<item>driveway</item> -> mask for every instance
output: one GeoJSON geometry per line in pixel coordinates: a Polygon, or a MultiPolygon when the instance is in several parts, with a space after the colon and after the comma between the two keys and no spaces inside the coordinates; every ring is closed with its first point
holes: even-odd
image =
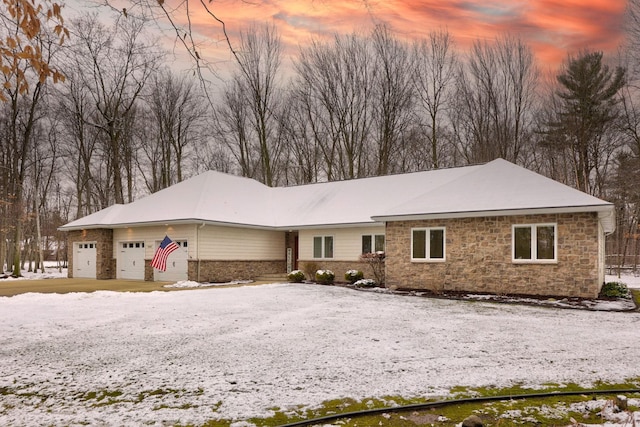
{"type": "Polygon", "coordinates": [[[0,425],[148,425],[201,424],[214,419],[243,419],[269,416],[273,409],[317,405],[326,400],[349,397],[357,399],[390,396],[446,396],[453,387],[505,387],[517,384],[533,387],[549,383],[561,384],[576,383],[586,387],[598,381],[612,382],[640,381],[640,313],[613,313],[433,299],[353,291],[345,288],[302,284],[275,284],[182,292],[106,292],[55,294],[26,294],[0,299],[0,425]]]}

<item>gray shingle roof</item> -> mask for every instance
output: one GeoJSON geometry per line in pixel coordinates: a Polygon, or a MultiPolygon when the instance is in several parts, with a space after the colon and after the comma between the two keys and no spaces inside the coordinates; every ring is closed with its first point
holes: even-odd
{"type": "Polygon", "coordinates": [[[287,229],[328,226],[365,225],[377,222],[411,218],[482,216],[503,214],[588,211],[599,212],[606,231],[611,232],[615,227],[613,205],[501,159],[482,165],[296,186],[269,188],[254,180],[213,171],[209,171],[126,205],[116,205],[66,224],[60,229],[67,230],[87,228],[112,228],[146,224],[207,222],[242,226],[287,229]]]}

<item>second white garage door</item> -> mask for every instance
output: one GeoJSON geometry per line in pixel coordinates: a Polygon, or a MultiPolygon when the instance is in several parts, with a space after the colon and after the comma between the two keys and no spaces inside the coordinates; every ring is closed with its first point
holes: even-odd
{"type": "MultiPolygon", "coordinates": [[[[154,281],[182,281],[188,279],[188,246],[186,240],[175,240],[175,242],[179,247],[168,256],[166,264],[166,271],[163,272],[154,268],[154,281]]],[[[158,246],[161,242],[157,242],[158,246]]]]}
{"type": "Polygon", "coordinates": [[[123,279],[127,279],[144,280],[145,262],[145,243],[140,241],[141,242],[120,242],[119,247],[117,262],[118,270],[118,278],[123,279]]]}

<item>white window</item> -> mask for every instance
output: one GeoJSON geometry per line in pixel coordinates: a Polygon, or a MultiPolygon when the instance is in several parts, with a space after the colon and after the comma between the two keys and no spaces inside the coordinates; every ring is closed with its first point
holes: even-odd
{"type": "Polygon", "coordinates": [[[333,236],[314,236],[313,241],[313,258],[333,258],[333,236]]]}
{"type": "Polygon", "coordinates": [[[362,253],[384,252],[385,248],[385,235],[362,235],[362,253]]]}
{"type": "Polygon", "coordinates": [[[412,229],[411,249],[412,253],[411,257],[412,261],[445,261],[446,247],[446,231],[444,227],[435,227],[433,228],[416,228],[412,229]]]}
{"type": "Polygon", "coordinates": [[[513,225],[512,230],[512,261],[518,263],[530,263],[534,262],[541,263],[551,263],[557,261],[557,224],[534,224],[532,225],[513,225]]]}

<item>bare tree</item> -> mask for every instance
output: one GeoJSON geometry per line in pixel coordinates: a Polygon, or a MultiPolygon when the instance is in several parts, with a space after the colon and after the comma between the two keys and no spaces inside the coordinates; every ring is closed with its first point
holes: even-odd
{"type": "Polygon", "coordinates": [[[441,143],[443,130],[445,126],[443,116],[452,105],[453,91],[453,86],[458,65],[458,60],[452,36],[446,30],[430,31],[428,39],[419,41],[414,44],[414,55],[416,59],[413,82],[421,110],[419,114],[423,111],[427,114],[428,118],[426,125],[429,130],[429,140],[431,159],[430,168],[437,169],[441,166],[441,155],[443,148],[441,143]]]}
{"type": "Polygon", "coordinates": [[[313,135],[322,154],[325,179],[330,180],[362,177],[368,175],[366,153],[367,143],[371,135],[373,86],[376,72],[375,59],[369,41],[354,34],[349,36],[335,36],[332,44],[325,44],[315,41],[308,47],[301,50],[296,67],[298,75],[297,90],[305,108],[308,119],[312,121],[313,135]]]}
{"type": "Polygon", "coordinates": [[[241,129],[237,125],[238,137],[238,145],[239,159],[245,164],[242,168],[243,174],[251,173],[252,178],[254,171],[250,171],[247,162],[249,154],[246,149],[258,149],[254,157],[258,160],[255,171],[262,182],[269,186],[277,184],[277,170],[282,156],[282,137],[279,131],[279,113],[282,101],[282,94],[277,81],[281,60],[281,41],[274,25],[265,25],[261,27],[254,26],[241,33],[239,51],[235,52],[237,60],[237,69],[232,83],[233,87],[227,90],[227,111],[243,109],[247,115],[243,120],[241,129]],[[238,102],[243,105],[229,105],[238,102]]]}
{"type": "Polygon", "coordinates": [[[221,102],[214,111],[215,115],[215,133],[217,137],[232,154],[240,169],[240,175],[247,177],[255,178],[258,167],[257,163],[255,142],[251,139],[248,121],[249,114],[247,105],[244,100],[242,85],[235,79],[225,87],[222,97],[221,102]]]}
{"type": "Polygon", "coordinates": [[[485,41],[476,41],[471,50],[467,67],[459,73],[458,84],[458,111],[455,120],[456,133],[460,151],[468,163],[486,162],[498,157],[517,163],[521,158],[522,150],[530,144],[535,104],[535,90],[538,78],[538,74],[532,50],[520,40],[505,36],[492,43],[485,41]]]}
{"type": "Polygon", "coordinates": [[[202,98],[195,86],[195,82],[184,77],[179,77],[169,72],[162,72],[152,76],[152,82],[147,104],[148,113],[144,117],[144,126],[137,126],[142,135],[139,139],[139,145],[146,155],[146,159],[137,159],[138,166],[141,171],[148,190],[154,192],[172,185],[183,180],[186,158],[189,152],[201,139],[201,128],[207,110],[202,98]]]}
{"type": "Polygon", "coordinates": [[[374,99],[372,111],[374,126],[372,134],[372,145],[370,149],[374,156],[375,169],[371,172],[376,175],[386,175],[395,171],[396,158],[401,152],[400,147],[409,129],[414,118],[412,107],[414,102],[412,81],[413,57],[407,44],[400,41],[392,35],[388,27],[381,25],[376,27],[372,35],[372,39],[377,69],[373,86],[373,95],[374,99]]]}
{"type": "Polygon", "coordinates": [[[76,59],[74,66],[78,68],[83,86],[91,97],[91,104],[95,109],[92,115],[83,119],[98,130],[108,168],[105,172],[107,183],[106,188],[112,189],[112,194],[103,195],[101,208],[108,204],[125,202],[125,187],[128,201],[133,201],[134,163],[132,157],[135,151],[130,145],[133,140],[130,127],[135,114],[136,104],[150,75],[156,70],[161,55],[150,42],[144,41],[144,28],[145,22],[132,17],[116,21],[114,28],[107,28],[99,21],[96,15],[91,15],[72,22],[72,32],[76,41],[72,48],[76,59]]]}
{"type": "Polygon", "coordinates": [[[315,122],[308,119],[307,115],[310,110],[310,98],[300,93],[293,92],[285,103],[287,110],[283,116],[283,120],[286,149],[289,154],[284,171],[284,184],[288,185],[297,184],[305,184],[319,181],[319,170],[321,161],[320,150],[314,128],[315,122]]]}
{"type": "Polygon", "coordinates": [[[50,63],[58,45],[55,38],[43,30],[24,42],[19,36],[20,31],[15,30],[16,23],[9,17],[0,14],[0,30],[10,37],[15,37],[14,42],[1,49],[5,58],[13,56],[16,62],[2,71],[3,82],[1,99],[5,100],[2,106],[2,137],[0,141],[0,165],[4,200],[8,202],[2,206],[6,220],[1,229],[3,241],[9,242],[6,248],[8,265],[12,264],[12,275],[21,276],[21,264],[24,230],[30,214],[26,194],[29,189],[31,175],[29,172],[32,162],[38,126],[43,117],[43,101],[47,79],[37,67],[39,62],[50,63]],[[27,55],[23,57],[19,52],[37,48],[38,58],[27,55]]]}

